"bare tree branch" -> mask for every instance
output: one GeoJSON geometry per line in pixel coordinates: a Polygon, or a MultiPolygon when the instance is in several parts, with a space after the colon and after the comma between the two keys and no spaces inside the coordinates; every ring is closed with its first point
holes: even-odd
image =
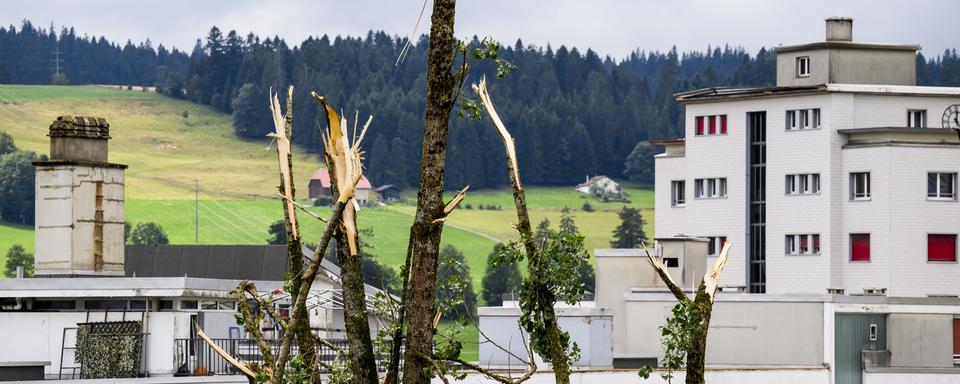
{"type": "Polygon", "coordinates": [[[248,367],[233,357],[212,341],[202,330],[198,324],[194,324],[197,330],[197,335],[202,339],[220,356],[229,363],[238,369],[250,378],[255,378],[256,374],[248,367]]]}

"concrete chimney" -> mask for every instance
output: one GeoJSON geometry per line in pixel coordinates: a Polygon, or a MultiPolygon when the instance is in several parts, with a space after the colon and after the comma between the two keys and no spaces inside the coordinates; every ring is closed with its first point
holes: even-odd
{"type": "Polygon", "coordinates": [[[35,276],[124,275],[124,175],[127,165],[108,163],[109,124],[102,117],[60,116],[49,127],[50,147],[50,161],[35,162],[36,175],[35,276]]]}
{"type": "Polygon", "coordinates": [[[852,37],[853,19],[848,17],[830,17],[826,19],[826,41],[852,41],[852,37]]]}

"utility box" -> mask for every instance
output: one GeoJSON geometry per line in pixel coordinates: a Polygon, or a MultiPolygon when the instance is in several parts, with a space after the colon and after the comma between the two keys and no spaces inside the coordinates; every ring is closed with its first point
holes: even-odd
{"type": "Polygon", "coordinates": [[[124,275],[124,180],[126,165],[108,162],[109,125],[103,117],[61,116],[51,124],[49,133],[51,152],[50,161],[34,162],[36,179],[35,238],[35,274],[39,276],[124,275]]]}

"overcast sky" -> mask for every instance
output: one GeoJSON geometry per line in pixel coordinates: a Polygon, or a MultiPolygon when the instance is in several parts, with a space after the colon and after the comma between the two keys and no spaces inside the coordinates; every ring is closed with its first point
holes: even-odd
{"type": "MultiPolygon", "coordinates": [[[[490,36],[511,45],[520,37],[527,44],[591,48],[603,55],[622,58],[634,50],[666,50],[675,45],[682,51],[703,49],[710,45],[727,44],[744,47],[752,53],[761,47],[822,40],[824,33],[823,18],[834,15],[854,17],[854,39],[858,41],[919,43],[927,56],[940,55],[945,49],[960,47],[960,1],[946,0],[805,0],[801,1],[749,0],[631,0],[460,0],[457,11],[456,32],[459,37],[490,36]]],[[[149,38],[155,46],[161,43],[189,51],[198,37],[203,37],[213,24],[224,30],[234,29],[243,34],[278,35],[294,46],[309,35],[364,35],[369,29],[382,30],[395,35],[406,35],[411,32],[421,8],[422,0],[301,0],[279,1],[231,0],[92,0],[85,1],[55,0],[4,0],[0,6],[0,23],[18,25],[25,18],[40,26],[74,26],[79,34],[95,35],[122,42],[130,39],[136,42],[149,38]]],[[[418,33],[428,31],[430,11],[428,7],[418,33]]]]}

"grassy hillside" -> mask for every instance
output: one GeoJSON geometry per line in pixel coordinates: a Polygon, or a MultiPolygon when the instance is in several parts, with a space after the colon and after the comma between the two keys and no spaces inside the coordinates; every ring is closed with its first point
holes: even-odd
{"type": "MultiPolygon", "coordinates": [[[[269,140],[244,141],[234,138],[229,117],[202,106],[149,93],[91,87],[11,86],[0,86],[0,117],[8,124],[1,127],[15,138],[18,147],[41,152],[48,151],[47,127],[58,115],[71,114],[104,116],[111,124],[110,161],[128,164],[126,188],[127,218],[132,223],[154,220],[166,230],[172,243],[194,244],[194,179],[200,179],[199,206],[199,244],[262,244],[266,242],[268,225],[282,217],[279,200],[274,199],[276,180],[275,151],[268,148],[269,140]]],[[[511,225],[516,219],[510,190],[470,191],[463,206],[452,215],[444,232],[443,243],[456,245],[467,256],[475,286],[479,290],[487,256],[496,242],[517,238],[511,225]],[[478,210],[479,205],[497,205],[503,210],[478,210]]],[[[600,201],[576,192],[570,187],[558,188],[532,187],[526,190],[532,217],[535,223],[546,217],[558,226],[561,208],[574,208],[576,223],[585,236],[587,249],[609,246],[612,231],[619,222],[616,212],[625,203],[600,201]],[[580,210],[586,200],[596,211],[588,212],[580,210]]],[[[362,210],[359,217],[360,227],[373,229],[374,237],[367,240],[381,261],[397,267],[403,263],[414,206],[409,203],[362,210]]],[[[33,251],[33,228],[0,226],[0,263],[10,245],[20,244],[33,251]]],[[[627,187],[632,206],[643,208],[648,234],[652,234],[653,223],[651,190],[627,187]]],[[[307,178],[319,164],[315,156],[301,153],[295,161],[298,190],[305,192],[307,178]]],[[[321,229],[319,222],[303,215],[302,220],[306,241],[315,241],[321,229]]],[[[415,190],[404,194],[408,202],[415,200],[415,190]]],[[[311,208],[323,217],[328,213],[325,208],[311,208]]]]}
{"type": "MultiPolygon", "coordinates": [[[[0,128],[13,136],[19,148],[45,153],[49,152],[48,126],[59,115],[89,115],[105,117],[110,124],[110,161],[128,164],[126,194],[128,200],[153,199],[192,199],[194,183],[197,179],[202,187],[235,197],[250,196],[269,197],[275,194],[277,181],[275,150],[268,149],[270,140],[242,141],[234,136],[230,117],[203,106],[150,93],[109,89],[91,86],[69,87],[0,85],[0,116],[5,124],[0,128]]],[[[307,179],[320,164],[316,156],[300,152],[296,160],[295,178],[299,187],[305,191],[307,179]]]]}

